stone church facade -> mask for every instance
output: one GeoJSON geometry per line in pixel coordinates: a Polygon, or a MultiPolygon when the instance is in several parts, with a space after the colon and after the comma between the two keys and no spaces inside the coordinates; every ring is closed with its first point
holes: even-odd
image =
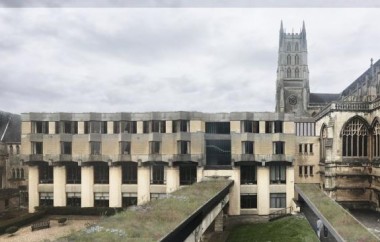
{"type": "Polygon", "coordinates": [[[281,22],[276,87],[276,112],[241,112],[219,113],[182,112],[118,113],[24,113],[21,117],[21,156],[24,163],[28,165],[29,195],[29,211],[33,213],[38,206],[125,207],[135,204],[142,204],[154,199],[158,199],[175,190],[206,178],[221,177],[235,181],[230,193],[229,215],[250,214],[266,215],[285,208],[297,209],[293,199],[297,199],[294,189],[295,183],[318,183],[335,200],[351,204],[366,204],[378,209],[380,198],[380,126],[378,118],[380,103],[379,95],[380,61],[372,64],[368,70],[340,94],[310,93],[307,53],[306,29],[304,23],[300,33],[285,33],[281,22]]]}

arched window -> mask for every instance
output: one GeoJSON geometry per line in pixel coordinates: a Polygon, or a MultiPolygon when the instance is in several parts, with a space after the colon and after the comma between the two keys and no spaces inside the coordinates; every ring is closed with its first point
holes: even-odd
{"type": "Polygon", "coordinates": [[[348,123],[345,126],[342,133],[342,155],[347,157],[363,157],[367,156],[368,131],[366,126],[364,122],[358,118],[354,118],[348,123]]]}
{"type": "Polygon", "coordinates": [[[15,179],[16,177],[16,173],[15,169],[12,169],[12,178],[15,179]]]}
{"type": "Polygon", "coordinates": [[[290,78],[291,76],[291,70],[289,67],[287,70],[287,78],[290,78]]]}
{"type": "Polygon", "coordinates": [[[297,42],[295,45],[295,51],[299,51],[299,44],[297,42]]]}
{"type": "Polygon", "coordinates": [[[291,65],[291,55],[288,55],[287,58],[287,65],[291,65]]]}
{"type": "Polygon", "coordinates": [[[328,135],[327,131],[328,133],[327,126],[323,124],[320,135],[320,140],[321,146],[320,151],[321,161],[324,162],[325,162],[326,156],[326,146],[328,135]]]}
{"type": "Polygon", "coordinates": [[[20,154],[20,149],[19,145],[16,145],[16,154],[20,154]]]}
{"type": "Polygon", "coordinates": [[[291,51],[291,44],[289,42],[287,45],[287,51],[291,51]]]}
{"type": "Polygon", "coordinates": [[[295,77],[298,78],[299,78],[299,70],[297,67],[295,70],[295,77]]]}
{"type": "Polygon", "coordinates": [[[373,126],[373,133],[372,138],[373,148],[373,152],[372,152],[374,157],[380,157],[380,125],[379,121],[376,120],[374,125],[373,126]]]}
{"type": "Polygon", "coordinates": [[[18,167],[16,170],[16,178],[19,179],[20,179],[21,175],[20,173],[20,169],[18,167]]]}
{"type": "Polygon", "coordinates": [[[13,146],[11,144],[9,147],[9,154],[13,154],[13,146]]]}
{"type": "Polygon", "coordinates": [[[297,55],[295,55],[295,64],[298,65],[299,65],[299,56],[297,55]]]}
{"type": "Polygon", "coordinates": [[[24,179],[24,169],[22,168],[20,169],[21,175],[21,177],[19,178],[24,179]]]}

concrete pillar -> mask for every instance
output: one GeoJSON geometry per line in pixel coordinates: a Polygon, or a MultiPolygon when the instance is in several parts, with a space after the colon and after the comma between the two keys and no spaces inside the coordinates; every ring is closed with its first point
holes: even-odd
{"type": "Polygon", "coordinates": [[[203,177],[203,173],[204,167],[197,167],[197,182],[200,182],[201,181],[203,177]]]}
{"type": "Polygon", "coordinates": [[[112,121],[108,121],[107,124],[107,133],[109,134],[113,134],[114,132],[114,122],[112,121]]]}
{"type": "Polygon", "coordinates": [[[137,128],[136,127],[137,130],[138,135],[139,134],[143,133],[143,121],[138,121],[136,122],[137,128]]]}
{"type": "Polygon", "coordinates": [[[84,131],[85,126],[84,125],[84,121],[78,121],[78,134],[84,134],[84,133],[85,129],[84,131]]]}
{"type": "Polygon", "coordinates": [[[53,184],[53,203],[55,207],[62,206],[66,206],[66,167],[64,166],[56,166],[54,167],[53,168],[53,179],[54,177],[53,184]]]}
{"type": "Polygon", "coordinates": [[[265,121],[259,121],[259,133],[265,133],[265,121]]]}
{"type": "Polygon", "coordinates": [[[258,211],[258,215],[268,215],[270,211],[270,194],[269,190],[270,178],[269,176],[270,172],[269,167],[265,167],[259,166],[257,168],[257,199],[258,199],[257,203],[258,211]]]}
{"type": "Polygon", "coordinates": [[[230,189],[229,204],[229,212],[228,210],[229,215],[240,215],[240,169],[236,167],[232,169],[232,175],[231,179],[235,180],[233,185],[230,189]]]}
{"type": "Polygon", "coordinates": [[[166,125],[165,123],[166,127],[166,133],[172,133],[173,127],[172,128],[173,121],[166,121],[166,125]]]}
{"type": "Polygon", "coordinates": [[[137,193],[138,199],[138,205],[140,205],[150,201],[150,167],[146,167],[140,166],[142,167],[138,167],[138,189],[137,193]]]}
{"type": "Polygon", "coordinates": [[[179,188],[179,167],[167,167],[167,178],[166,193],[171,193],[175,191],[179,188]]]}
{"type": "Polygon", "coordinates": [[[82,166],[81,171],[81,180],[82,178],[81,187],[81,203],[82,207],[93,207],[94,205],[94,170],[93,166],[82,166]]]}
{"type": "Polygon", "coordinates": [[[29,166],[28,169],[28,178],[29,182],[28,186],[29,206],[29,213],[31,213],[35,212],[35,207],[38,206],[39,206],[39,194],[38,190],[39,178],[38,166],[29,166]]]}
{"type": "Polygon", "coordinates": [[[286,169],[286,207],[292,207],[292,212],[296,208],[295,204],[293,200],[294,196],[294,166],[288,166],[286,169]]]}
{"type": "Polygon", "coordinates": [[[49,122],[48,133],[51,134],[55,134],[56,132],[55,127],[56,129],[55,122],[49,122]]]}
{"type": "Polygon", "coordinates": [[[221,210],[219,214],[216,216],[215,221],[214,228],[215,232],[223,232],[224,219],[223,216],[223,210],[221,210]]]}
{"type": "Polygon", "coordinates": [[[122,174],[122,170],[121,166],[111,166],[109,169],[109,178],[110,176],[109,185],[109,206],[112,207],[122,207],[122,196],[121,192],[122,174]]]}

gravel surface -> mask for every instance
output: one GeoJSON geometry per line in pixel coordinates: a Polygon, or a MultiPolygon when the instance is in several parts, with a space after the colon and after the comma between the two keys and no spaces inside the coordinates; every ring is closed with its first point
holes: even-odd
{"type": "MultiPolygon", "coordinates": [[[[50,219],[50,228],[42,229],[31,232],[31,223],[27,226],[22,227],[16,232],[14,236],[10,236],[6,234],[0,236],[0,241],[13,242],[29,242],[50,241],[54,241],[54,240],[84,228],[90,223],[91,224],[97,222],[99,219],[99,217],[95,217],[87,216],[86,217],[80,216],[67,216],[68,220],[65,225],[59,225],[56,219],[60,218],[56,216],[54,217],[47,217],[40,220],[45,220],[50,219]]],[[[65,216],[60,216],[61,217],[65,216]]]]}

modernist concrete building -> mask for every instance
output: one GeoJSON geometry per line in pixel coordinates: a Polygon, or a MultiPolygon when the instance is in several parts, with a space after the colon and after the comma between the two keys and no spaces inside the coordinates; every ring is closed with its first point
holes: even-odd
{"type": "Polygon", "coordinates": [[[133,204],[141,204],[208,177],[223,176],[235,181],[230,196],[229,215],[250,214],[266,215],[277,210],[289,207],[296,208],[293,199],[297,199],[294,189],[294,183],[316,183],[328,191],[333,198],[339,201],[354,203],[360,201],[379,207],[380,171],[376,162],[380,155],[379,101],[380,61],[373,65],[358,79],[340,94],[324,94],[310,93],[305,24],[299,34],[285,33],[281,22],[277,78],[276,112],[242,112],[220,113],[179,112],[125,113],[22,113],[21,151],[24,162],[29,165],[29,211],[34,212],[36,206],[124,207],[133,204]]]}

